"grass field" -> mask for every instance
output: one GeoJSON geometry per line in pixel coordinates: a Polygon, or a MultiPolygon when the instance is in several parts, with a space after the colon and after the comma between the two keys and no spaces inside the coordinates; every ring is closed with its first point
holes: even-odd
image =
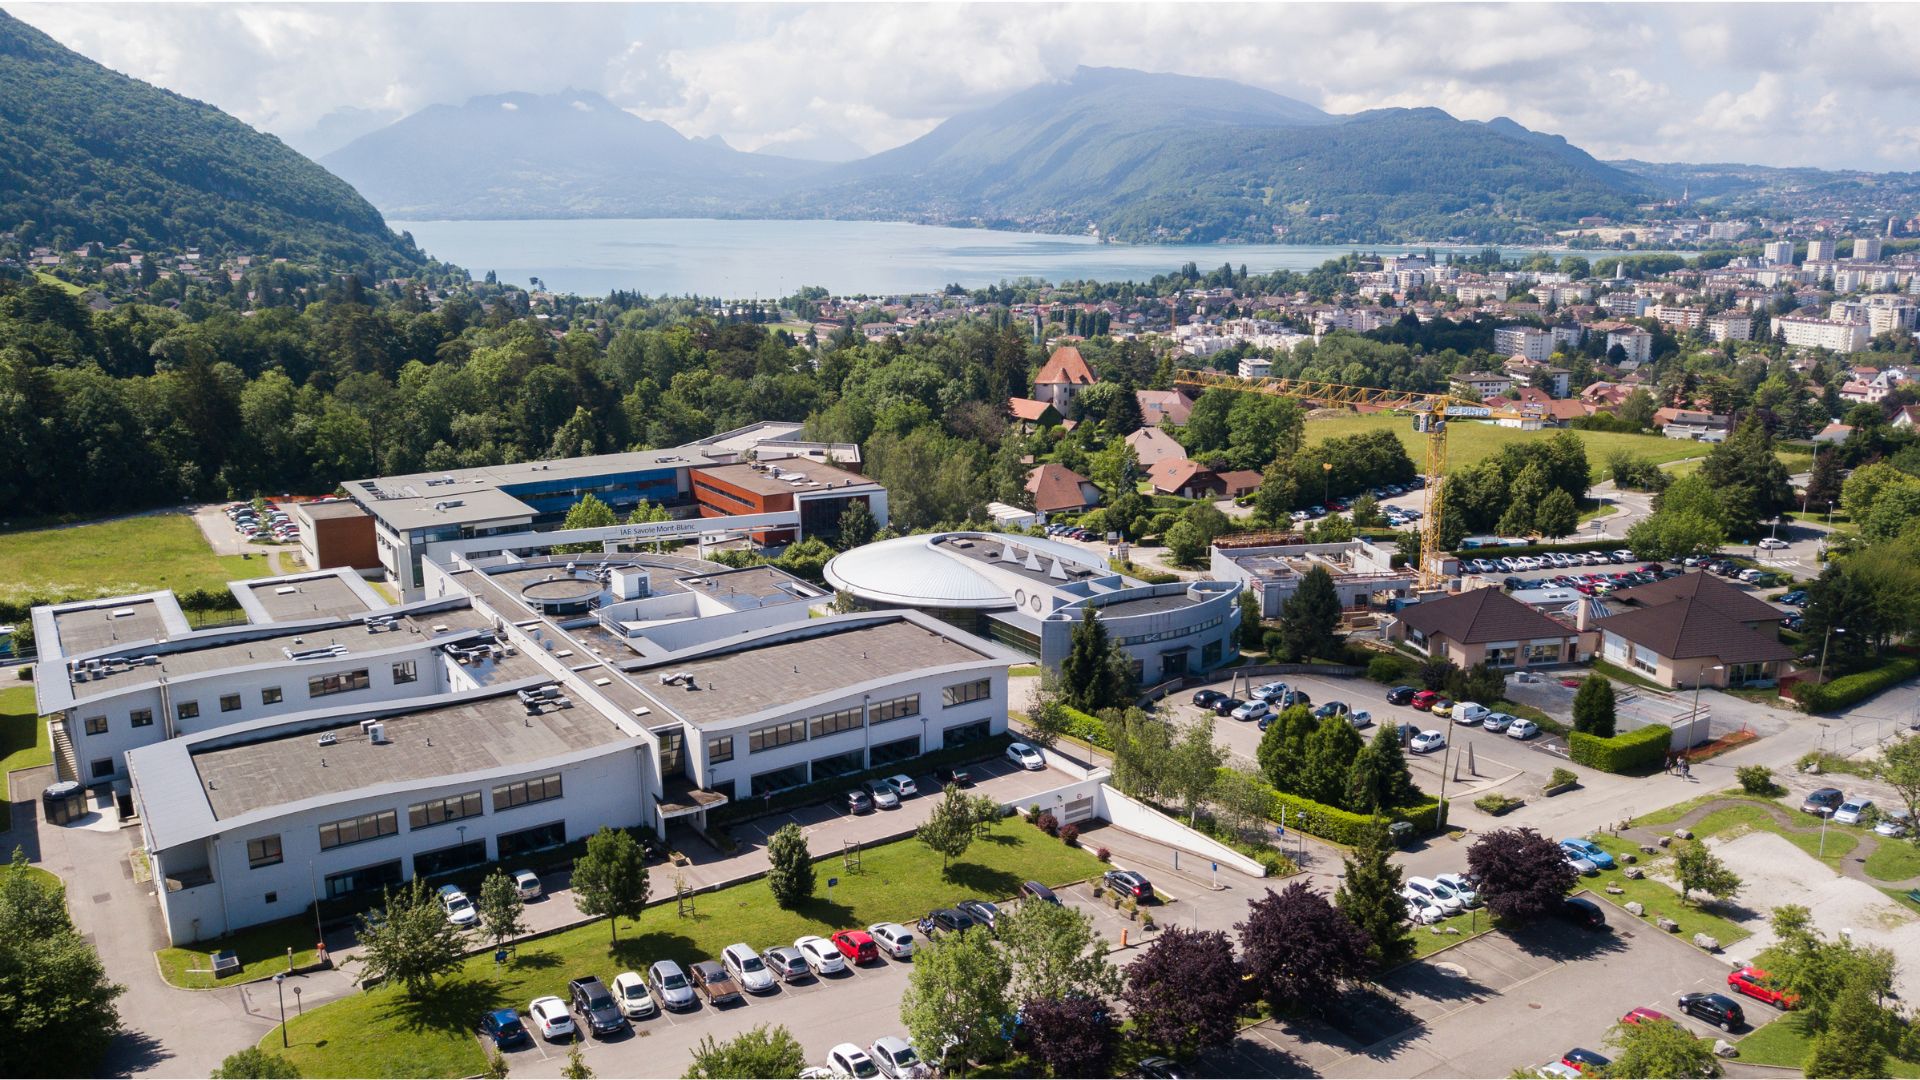
{"type": "Polygon", "coordinates": [[[1695,904],[1684,903],[1676,890],[1663,882],[1649,877],[1636,880],[1626,878],[1621,871],[1627,865],[1625,856],[1632,854],[1640,860],[1637,865],[1651,873],[1665,868],[1668,856],[1645,856],[1633,842],[1603,835],[1594,841],[1614,857],[1617,868],[1584,880],[1598,893],[1607,885],[1617,885],[1625,891],[1607,898],[1622,905],[1629,901],[1639,901],[1645,910],[1641,920],[1651,925],[1657,917],[1666,916],[1679,925],[1678,937],[1690,941],[1694,933],[1707,933],[1727,946],[1751,936],[1751,932],[1735,922],[1712,912],[1704,896],[1695,904]]]}
{"type": "MultiPolygon", "coordinates": [[[[1796,1012],[1785,1014],[1759,1028],[1738,1042],[1739,1060],[1750,1064],[1775,1066],[1797,1070],[1803,1067],[1811,1050],[1811,1037],[1805,1028],[1806,1014],[1796,1012]]],[[[1920,1078],[1920,1064],[1890,1056],[1886,1060],[1887,1076],[1897,1078],[1920,1078]]]]}
{"type": "Polygon", "coordinates": [[[160,950],[156,955],[161,974],[172,985],[189,989],[201,989],[237,984],[288,971],[288,949],[292,948],[293,964],[298,966],[310,963],[316,958],[316,929],[310,916],[300,916],[246,929],[226,938],[201,943],[195,948],[169,948],[160,950]],[[211,952],[232,949],[241,961],[242,971],[217,979],[212,974],[211,952]]]}
{"type": "MultiPolygon", "coordinates": [[[[760,949],[800,937],[888,920],[910,922],[931,909],[971,896],[1005,898],[1028,878],[1056,884],[1093,877],[1103,866],[1087,851],[1060,843],[1020,820],[1010,819],[991,837],[979,840],[942,877],[939,858],[911,839],[866,850],[859,873],[847,873],[836,856],[819,862],[817,896],[793,912],[777,908],[763,879],[699,896],[696,916],[678,917],[671,902],[650,908],[638,925],[622,923],[618,942],[612,942],[604,919],[525,944],[507,964],[496,966],[490,954],[481,954],[417,1002],[388,985],[323,1007],[290,1023],[291,1050],[281,1051],[277,1030],[262,1040],[262,1048],[287,1055],[307,1077],[472,1076],[485,1068],[483,1053],[471,1030],[482,1011],[509,1005],[523,1011],[535,996],[565,993],[566,979],[590,972],[609,982],[619,971],[639,970],[659,958],[688,962],[716,957],[727,944],[744,941],[760,949]],[[838,875],[840,883],[828,897],[825,878],[838,875]]],[[[653,894],[671,893],[669,884],[655,879],[653,894]]]]}
{"type": "Polygon", "coordinates": [[[35,277],[41,283],[55,286],[73,295],[78,295],[84,292],[83,288],[44,271],[35,271],[35,277]]]}
{"type": "Polygon", "coordinates": [[[1444,919],[1431,926],[1413,926],[1414,959],[1422,959],[1451,946],[1491,932],[1494,928],[1494,919],[1485,909],[1474,909],[1444,919]],[[1456,930],[1457,934],[1445,933],[1449,929],[1456,930]]]}
{"type": "Polygon", "coordinates": [[[0,601],[19,603],[34,597],[50,599],[109,596],[171,588],[180,591],[201,588],[222,592],[227,581],[266,576],[267,560],[214,555],[193,520],[184,513],[164,513],[99,523],[0,534],[0,601]]]}
{"type": "Polygon", "coordinates": [[[1745,795],[1736,788],[1706,794],[1635,818],[1633,824],[1639,826],[1660,826],[1674,823],[1696,807],[1718,800],[1728,800],[1734,803],[1710,812],[1691,827],[1696,836],[1726,836],[1754,830],[1773,832],[1835,868],[1858,846],[1860,830],[1857,826],[1828,824],[1823,848],[1819,830],[1822,819],[1775,801],[1745,795]],[[1795,828],[1805,830],[1799,832],[1784,830],[1763,807],[1773,807],[1784,811],[1795,828]]]}
{"type": "Polygon", "coordinates": [[[1865,861],[1863,869],[1867,875],[1881,881],[1903,881],[1920,875],[1920,849],[1908,840],[1880,837],[1876,849],[1865,861]]]}
{"type": "MultiPolygon", "coordinates": [[[[26,684],[0,689],[0,783],[4,783],[6,774],[12,771],[45,765],[51,763],[51,748],[49,730],[36,713],[33,689],[26,684]]],[[[0,832],[11,827],[10,806],[4,797],[4,790],[0,788],[0,832]]],[[[0,859],[8,854],[0,851],[0,859]]]]}

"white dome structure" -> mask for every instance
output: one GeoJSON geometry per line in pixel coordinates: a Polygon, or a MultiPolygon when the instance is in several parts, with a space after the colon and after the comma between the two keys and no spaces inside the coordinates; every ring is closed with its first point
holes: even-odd
{"type": "Polygon", "coordinates": [[[1015,593],[1025,593],[1016,577],[1033,566],[1046,573],[1057,561],[1065,572],[1057,583],[1086,579],[1094,575],[1119,576],[1084,549],[1049,539],[984,533],[939,533],[905,536],[870,544],[838,555],[827,563],[823,573],[829,585],[874,604],[921,608],[990,609],[1016,606],[1015,593]]]}

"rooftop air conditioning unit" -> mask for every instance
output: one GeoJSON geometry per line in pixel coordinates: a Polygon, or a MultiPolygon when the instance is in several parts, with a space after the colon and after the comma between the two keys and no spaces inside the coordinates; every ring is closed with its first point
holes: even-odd
{"type": "Polygon", "coordinates": [[[336,745],[338,741],[337,734],[330,732],[318,736],[317,743],[320,747],[328,747],[336,745]]]}
{"type": "Polygon", "coordinates": [[[368,733],[371,743],[378,745],[388,743],[385,730],[384,723],[377,721],[368,726],[368,733]]]}

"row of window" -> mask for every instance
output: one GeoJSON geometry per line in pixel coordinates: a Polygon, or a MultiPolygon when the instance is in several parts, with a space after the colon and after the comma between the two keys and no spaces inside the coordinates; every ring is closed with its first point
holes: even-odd
{"type": "Polygon", "coordinates": [[[992,684],[990,678],[946,687],[942,691],[942,702],[944,707],[951,707],[988,698],[992,693],[992,684]]]}
{"type": "MultiPolygon", "coordinates": [[[[308,693],[311,698],[364,689],[370,686],[369,670],[362,670],[315,677],[309,680],[308,693]]],[[[398,661],[392,665],[392,682],[398,686],[418,681],[417,660],[398,661]]],[[[129,716],[131,728],[141,728],[151,726],[155,717],[151,708],[132,709],[129,716]]],[[[102,735],[109,730],[108,718],[103,715],[84,718],[84,730],[87,735],[102,735]]],[[[243,706],[242,694],[235,692],[220,695],[219,706],[221,713],[239,711],[243,706]]],[[[199,701],[183,701],[176,704],[176,716],[183,721],[200,717],[199,701]]],[[[270,706],[283,702],[283,690],[279,687],[266,687],[261,690],[261,705],[270,706]]]]}
{"type": "MultiPolygon", "coordinates": [[[[750,753],[759,753],[813,738],[817,739],[861,727],[862,706],[851,706],[803,719],[784,720],[748,732],[750,753]]],[[[915,715],[920,712],[920,694],[911,694],[866,704],[865,712],[869,726],[915,715]]],[[[991,680],[979,680],[943,688],[942,695],[946,707],[989,698],[992,692],[991,680]]],[[[709,739],[708,748],[708,763],[731,760],[733,756],[732,737],[709,739]]]]}
{"type": "Polygon", "coordinates": [[[744,508],[748,513],[758,512],[759,507],[736,493],[723,490],[703,481],[696,480],[694,485],[698,490],[713,496],[717,499],[744,508]]]}
{"type": "MultiPolygon", "coordinates": [[[[391,860],[370,866],[357,868],[328,875],[324,880],[324,897],[331,899],[397,885],[403,880],[401,860],[391,860]]],[[[551,822],[531,828],[497,835],[495,842],[498,858],[504,861],[517,858],[528,853],[560,846],[566,842],[564,822],[551,822]]],[[[418,853],[414,857],[415,874],[431,876],[479,864],[486,860],[486,840],[482,838],[438,850],[418,853]]],[[[268,902],[277,901],[277,895],[268,893],[268,902]]],[[[269,838],[278,852],[277,838],[269,838]]],[[[250,841],[250,856],[254,845],[250,841]]]]}
{"type": "MultiPolygon", "coordinates": [[[[396,834],[398,830],[396,811],[385,810],[319,825],[320,848],[325,850],[396,834]]],[[[408,807],[409,830],[417,830],[482,815],[484,807],[478,790],[413,804],[408,807]]],[[[495,786],[491,791],[495,813],[511,808],[560,798],[563,792],[561,774],[557,773],[495,786]]],[[[249,842],[249,862],[256,867],[279,862],[279,837],[267,838],[272,841],[272,857],[266,862],[255,861],[254,841],[249,842]]]]}
{"type": "Polygon", "coordinates": [[[1225,616],[1217,616],[1201,623],[1177,629],[1115,638],[1116,646],[1130,646],[1174,639],[1202,633],[1219,626],[1225,622],[1225,616]]]}

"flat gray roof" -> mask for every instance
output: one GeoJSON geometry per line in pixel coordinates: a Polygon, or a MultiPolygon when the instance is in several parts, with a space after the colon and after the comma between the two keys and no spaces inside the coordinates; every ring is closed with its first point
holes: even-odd
{"type": "Polygon", "coordinates": [[[712,597],[737,610],[768,607],[784,603],[808,603],[827,595],[826,590],[800,580],[785,572],[769,566],[757,566],[743,569],[683,578],[676,583],[687,591],[712,597]]]}
{"type": "Polygon", "coordinates": [[[315,502],[294,502],[290,504],[297,516],[302,516],[314,521],[340,518],[363,517],[369,516],[364,509],[350,500],[335,499],[315,502]]]}
{"type": "Polygon", "coordinates": [[[194,753],[191,759],[216,819],[230,819],[255,810],[380,785],[426,780],[531,763],[632,738],[593,708],[582,705],[530,715],[515,696],[507,695],[384,718],[387,743],[373,745],[357,722],[194,753]],[[328,730],[336,736],[336,744],[321,748],[317,738],[328,730]]]}
{"type": "Polygon", "coordinates": [[[801,458],[786,458],[763,463],[759,466],[743,463],[701,467],[699,472],[716,478],[733,486],[761,495],[809,492],[828,486],[839,487],[871,485],[875,482],[867,477],[827,463],[801,458]],[[797,484],[792,482],[796,477],[806,482],[797,484]]]}
{"type": "Polygon", "coordinates": [[[156,603],[148,598],[122,600],[82,609],[56,610],[53,614],[63,654],[73,655],[111,647],[117,644],[149,641],[168,636],[166,622],[156,603]]]}
{"type": "Polygon", "coordinates": [[[646,687],[645,694],[696,725],[730,721],[867,682],[901,677],[926,669],[1000,658],[970,647],[950,636],[903,618],[857,625],[795,639],[761,644],[748,643],[739,649],[687,659],[670,659],[631,672],[634,680],[646,687]],[[690,673],[697,688],[656,685],[659,674],[690,673]]]}
{"type": "Polygon", "coordinates": [[[289,621],[358,615],[372,609],[363,596],[336,575],[327,575],[291,580],[279,579],[263,582],[245,582],[241,584],[258,602],[267,615],[274,621],[289,621]]]}
{"type": "Polygon", "coordinates": [[[1126,600],[1099,606],[1096,610],[1101,614],[1114,617],[1135,616],[1176,610],[1192,606],[1197,602],[1184,592],[1126,600]]]}

